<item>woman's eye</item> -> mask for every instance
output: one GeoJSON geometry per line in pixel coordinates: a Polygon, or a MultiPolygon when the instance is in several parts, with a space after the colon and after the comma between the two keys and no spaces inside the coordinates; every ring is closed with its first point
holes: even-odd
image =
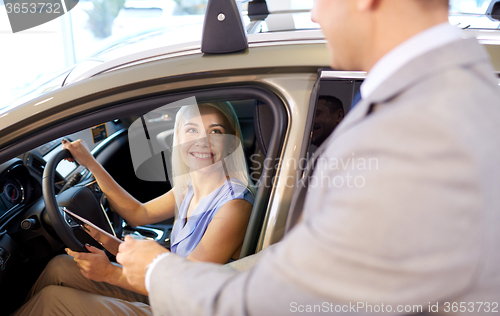
{"type": "Polygon", "coordinates": [[[195,133],[198,131],[194,128],[190,128],[186,130],[186,133],[195,133]]]}
{"type": "Polygon", "coordinates": [[[220,130],[213,130],[209,133],[214,134],[222,134],[222,131],[220,130]]]}

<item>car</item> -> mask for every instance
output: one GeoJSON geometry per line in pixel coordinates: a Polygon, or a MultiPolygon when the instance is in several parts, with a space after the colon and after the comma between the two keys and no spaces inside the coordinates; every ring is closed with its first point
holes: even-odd
{"type": "MultiPolygon", "coordinates": [[[[61,139],[85,139],[96,158],[120,185],[140,201],[145,202],[166,192],[171,186],[167,177],[141,170],[131,155],[131,127],[142,121],[148,140],[162,145],[167,150],[177,106],[176,101],[195,97],[197,102],[226,101],[232,104],[239,118],[243,136],[243,146],[252,179],[258,189],[241,253],[241,258],[260,251],[282,239],[296,181],[301,175],[309,156],[319,144],[312,141],[314,133],[323,129],[316,114],[319,96],[334,96],[342,105],[342,110],[347,113],[366,73],[329,69],[329,57],[322,32],[310,20],[307,10],[269,13],[261,6],[248,8],[249,15],[243,17],[248,35],[237,30],[220,36],[235,36],[249,47],[230,52],[207,52],[202,46],[213,38],[166,45],[170,36],[169,31],[157,31],[109,48],[63,72],[23,97],[0,109],[0,185],[3,189],[0,198],[0,272],[2,312],[7,314],[18,308],[32,285],[50,259],[62,253],[65,245],[75,248],[81,247],[84,242],[95,243],[60,211],[64,207],[83,215],[104,229],[121,237],[132,234],[155,240],[168,247],[172,220],[136,228],[128,224],[114,212],[89,171],[75,163],[62,160],[69,156],[62,150],[61,139]]],[[[463,31],[465,36],[476,36],[489,52],[496,70],[500,71],[500,40],[496,31],[471,28],[471,16],[465,16],[469,26],[463,31]]],[[[160,158],[153,152],[146,152],[146,160],[160,158]]],[[[207,14],[206,19],[219,19],[223,17],[207,14]]],[[[453,21],[460,21],[460,15],[453,15],[453,21]]]]}

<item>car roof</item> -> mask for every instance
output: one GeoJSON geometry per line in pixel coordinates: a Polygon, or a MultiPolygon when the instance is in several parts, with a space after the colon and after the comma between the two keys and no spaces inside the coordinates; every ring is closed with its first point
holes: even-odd
{"type": "MultiPolygon", "coordinates": [[[[13,114],[9,120],[3,119],[6,115],[24,103],[48,102],[40,96],[57,89],[119,70],[145,64],[164,59],[168,59],[192,55],[206,56],[201,51],[201,36],[203,24],[203,16],[192,16],[184,25],[155,30],[135,36],[115,43],[79,63],[71,69],[66,69],[44,84],[0,110],[0,130],[18,121],[13,119],[13,114]]],[[[318,25],[310,20],[310,13],[306,10],[282,11],[273,12],[259,20],[251,20],[248,16],[244,16],[244,21],[247,29],[249,48],[292,45],[322,44],[326,42],[318,25]]],[[[500,31],[470,26],[474,25],[479,27],[484,19],[492,20],[491,18],[479,15],[454,14],[449,17],[451,23],[460,27],[464,25],[463,36],[468,37],[476,37],[486,47],[489,52],[496,71],[500,73],[500,31]]],[[[315,64],[319,67],[329,67],[321,57],[318,62],[304,63],[308,66],[315,64]]],[[[284,58],[285,63],[280,65],[280,59],[272,58],[276,66],[293,66],[284,58]]],[[[244,69],[245,65],[232,64],[227,68],[244,69]]],[[[28,110],[18,117],[28,117],[32,111],[28,110]]],[[[269,66],[269,62],[263,62],[262,65],[269,66]]],[[[492,22],[500,26],[500,21],[492,22]]],[[[326,56],[326,46],[322,54],[326,56]]],[[[200,72],[206,65],[200,67],[200,72]]]]}
{"type": "MultiPolygon", "coordinates": [[[[123,67],[156,57],[182,53],[194,53],[200,50],[203,24],[203,16],[190,16],[190,23],[161,29],[120,42],[98,53],[78,64],[71,72],[65,81],[64,85],[78,81],[117,67],[123,67]]],[[[323,35],[319,29],[319,25],[311,21],[309,11],[301,10],[297,11],[274,12],[259,20],[252,20],[246,15],[242,16],[246,26],[249,44],[264,43],[271,45],[276,42],[317,39],[323,39],[323,35]],[[317,31],[315,32],[304,32],[306,31],[317,31]]]]}
{"type": "MultiPolygon", "coordinates": [[[[269,46],[267,41],[264,45],[255,40],[246,52],[222,55],[204,55],[198,48],[178,54],[174,53],[151,57],[140,60],[135,60],[133,64],[106,70],[98,74],[58,88],[48,87],[53,91],[43,91],[37,90],[38,96],[19,105],[13,105],[0,113],[0,130],[42,112],[54,109],[63,104],[86,102],[86,100],[111,93],[115,88],[134,85],[156,85],[165,80],[174,80],[179,81],[190,80],[196,77],[205,77],[236,76],[246,73],[272,73],[273,68],[275,73],[279,73],[282,69],[301,69],[302,74],[307,67],[307,72],[315,74],[318,67],[328,67],[328,54],[323,40],[298,40],[289,33],[290,40],[275,41],[275,46],[269,46]]],[[[55,81],[60,83],[64,73],[55,81]]],[[[317,33],[319,31],[303,31],[317,33]]],[[[276,36],[271,32],[268,36],[276,36]]],[[[116,59],[108,62],[115,63],[116,59]]],[[[106,67],[111,64],[103,63],[106,67]]],[[[312,38],[308,35],[304,38],[312,38]]]]}
{"type": "MultiPolygon", "coordinates": [[[[36,97],[64,86],[104,73],[118,69],[152,61],[159,58],[169,58],[181,55],[201,53],[201,40],[204,16],[200,15],[174,16],[169,18],[169,26],[144,32],[116,40],[96,53],[71,67],[52,74],[48,79],[42,79],[37,82],[37,87],[6,105],[0,103],[0,115],[12,108],[36,97]]],[[[248,39],[250,47],[260,45],[276,45],[287,41],[316,40],[323,40],[323,35],[319,29],[319,25],[311,21],[309,10],[295,10],[293,11],[278,11],[272,12],[264,18],[259,20],[251,20],[246,14],[242,17],[248,33],[248,39]]]]}
{"type": "MultiPolygon", "coordinates": [[[[64,81],[64,85],[97,75],[108,70],[135,64],[140,61],[164,55],[188,52],[192,53],[201,48],[201,38],[204,16],[179,16],[171,21],[173,26],[149,32],[118,42],[86,59],[78,64],[64,81]]],[[[278,42],[298,40],[319,40],[324,39],[318,24],[311,21],[309,10],[295,10],[293,11],[278,11],[272,12],[260,20],[252,20],[244,13],[243,18],[248,34],[248,40],[250,45],[258,43],[262,45],[266,43],[273,46],[278,42]]],[[[464,29],[465,36],[474,36],[484,43],[500,44],[500,22],[488,15],[455,13],[451,13],[449,17],[450,23],[464,29]]]]}

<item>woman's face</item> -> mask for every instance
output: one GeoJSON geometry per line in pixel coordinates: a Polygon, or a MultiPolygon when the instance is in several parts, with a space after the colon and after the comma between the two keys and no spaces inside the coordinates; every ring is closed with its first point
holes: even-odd
{"type": "Polygon", "coordinates": [[[217,109],[211,106],[200,106],[199,111],[189,111],[179,126],[179,144],[178,148],[181,152],[182,159],[191,171],[212,172],[220,167],[219,161],[223,158],[227,157],[232,148],[236,138],[233,134],[232,128],[226,117],[217,109]],[[209,168],[206,167],[213,166],[209,168]]]}

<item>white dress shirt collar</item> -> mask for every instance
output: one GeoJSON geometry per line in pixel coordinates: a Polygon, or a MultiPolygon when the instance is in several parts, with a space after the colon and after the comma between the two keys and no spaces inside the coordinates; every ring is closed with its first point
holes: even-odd
{"type": "Polygon", "coordinates": [[[382,57],[372,68],[361,86],[360,91],[362,98],[366,99],[388,78],[407,63],[412,60],[432,50],[457,40],[461,39],[459,29],[446,22],[430,28],[412,37],[401,44],[382,57]]]}

